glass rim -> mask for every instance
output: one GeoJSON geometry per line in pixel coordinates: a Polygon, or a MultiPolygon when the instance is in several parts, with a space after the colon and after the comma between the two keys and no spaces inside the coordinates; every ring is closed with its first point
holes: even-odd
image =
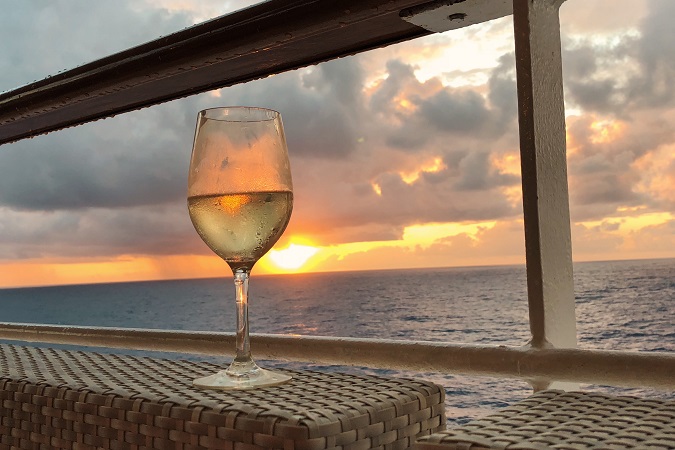
{"type": "Polygon", "coordinates": [[[248,122],[261,122],[272,121],[280,119],[281,115],[278,111],[268,108],[252,106],[224,106],[222,107],[214,107],[204,109],[198,112],[198,116],[210,120],[225,122],[239,122],[243,123],[248,122]],[[209,114],[217,111],[231,111],[244,112],[242,111],[254,112],[258,114],[258,116],[250,118],[242,117],[242,115],[234,115],[230,118],[227,114],[216,116],[209,114]]]}

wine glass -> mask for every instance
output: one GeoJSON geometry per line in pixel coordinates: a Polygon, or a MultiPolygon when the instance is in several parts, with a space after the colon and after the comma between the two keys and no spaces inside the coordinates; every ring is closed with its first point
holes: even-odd
{"type": "Polygon", "coordinates": [[[228,368],[215,374],[194,380],[193,385],[200,388],[223,389],[244,389],[281,384],[291,379],[288,374],[261,369],[252,359],[249,338],[248,303],[248,283],[250,272],[256,261],[272,248],[284,231],[290,219],[293,203],[292,182],[287,147],[280,114],[273,110],[249,107],[227,107],[202,110],[198,115],[188,179],[188,209],[193,225],[204,242],[231,267],[234,277],[237,311],[236,356],[228,368]]]}

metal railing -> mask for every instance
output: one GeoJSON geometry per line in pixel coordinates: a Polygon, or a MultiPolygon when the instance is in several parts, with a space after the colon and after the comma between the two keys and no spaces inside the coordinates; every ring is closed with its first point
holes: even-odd
{"type": "MultiPolygon", "coordinates": [[[[376,368],[491,376],[521,379],[529,382],[536,387],[551,380],[632,387],[648,387],[670,390],[675,389],[675,355],[659,352],[633,352],[522,347],[486,346],[438,342],[254,334],[251,339],[257,357],[316,363],[376,367],[376,368]]],[[[234,348],[235,340],[234,334],[226,333],[45,325],[0,323],[0,338],[43,343],[185,353],[221,356],[234,348]]]]}

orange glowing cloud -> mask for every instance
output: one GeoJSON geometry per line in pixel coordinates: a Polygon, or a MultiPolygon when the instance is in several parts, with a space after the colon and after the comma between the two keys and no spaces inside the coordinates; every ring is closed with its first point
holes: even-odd
{"type": "Polygon", "coordinates": [[[199,278],[229,276],[230,270],[222,260],[214,255],[173,255],[169,256],[120,256],[113,259],[60,259],[30,260],[0,264],[0,287],[10,287],[94,283],[103,283],[182,278],[199,278]]]}
{"type": "Polygon", "coordinates": [[[590,127],[593,133],[590,139],[591,142],[595,144],[608,143],[620,138],[625,127],[618,121],[611,119],[596,120],[591,123],[590,127]]]}
{"type": "Polygon", "coordinates": [[[420,176],[424,173],[436,173],[447,168],[443,162],[442,158],[436,157],[430,161],[411,171],[407,172],[400,172],[401,179],[407,184],[412,184],[419,179],[420,176]]]}
{"type": "Polygon", "coordinates": [[[401,99],[396,99],[394,100],[396,107],[397,110],[401,112],[409,112],[407,113],[413,112],[416,110],[416,106],[411,102],[408,100],[404,98],[399,98],[401,99]]]}
{"type": "MultiPolygon", "coordinates": [[[[273,249],[261,259],[257,267],[264,273],[275,273],[306,272],[314,270],[336,270],[334,266],[330,265],[330,261],[340,261],[353,255],[372,252],[377,255],[382,249],[387,248],[405,253],[413,252],[419,249],[427,248],[438,242],[450,237],[463,236],[471,242],[477,243],[480,234],[494,227],[497,222],[493,221],[474,223],[435,223],[414,225],[406,227],[400,239],[387,241],[353,242],[333,245],[319,246],[302,243],[297,238],[291,237],[291,243],[284,249],[273,249]]],[[[399,265],[405,259],[398,258],[399,265]]],[[[347,267],[352,270],[358,269],[353,267],[347,267]]]]}
{"type": "MultiPolygon", "coordinates": [[[[518,151],[516,150],[509,153],[501,155],[496,155],[491,158],[491,165],[497,169],[499,173],[513,175],[520,177],[521,175],[520,157],[518,151]]],[[[522,189],[520,184],[514,184],[516,185],[500,187],[500,189],[503,194],[514,207],[520,205],[522,201],[522,189]]]]}
{"type": "Polygon", "coordinates": [[[671,170],[663,170],[664,168],[675,167],[675,145],[663,145],[656,150],[646,154],[634,163],[635,168],[642,174],[646,174],[636,188],[640,192],[662,199],[669,202],[675,202],[675,172],[671,170]]]}
{"type": "Polygon", "coordinates": [[[581,222],[577,223],[588,228],[596,228],[601,227],[606,232],[624,235],[634,232],[637,232],[645,228],[663,224],[675,219],[675,215],[669,212],[648,213],[636,214],[634,210],[628,209],[629,212],[634,215],[628,216],[620,216],[603,218],[602,220],[581,222]]]}

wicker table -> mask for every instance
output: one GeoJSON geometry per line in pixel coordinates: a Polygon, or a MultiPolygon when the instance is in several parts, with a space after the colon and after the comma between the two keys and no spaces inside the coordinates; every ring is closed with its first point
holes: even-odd
{"type": "Polygon", "coordinates": [[[4,345],[0,345],[0,449],[85,449],[102,448],[125,449],[206,449],[210,448],[248,450],[271,449],[403,449],[411,447],[416,438],[445,428],[443,388],[428,382],[364,376],[310,372],[293,372],[293,381],[285,385],[241,392],[221,392],[195,389],[191,385],[192,379],[212,372],[218,368],[214,364],[4,345]]]}
{"type": "Polygon", "coordinates": [[[675,450],[675,401],[612,396],[594,393],[550,391],[543,391],[483,419],[474,421],[466,425],[421,438],[414,448],[418,450],[544,450],[549,449],[572,450],[675,450]]]}

